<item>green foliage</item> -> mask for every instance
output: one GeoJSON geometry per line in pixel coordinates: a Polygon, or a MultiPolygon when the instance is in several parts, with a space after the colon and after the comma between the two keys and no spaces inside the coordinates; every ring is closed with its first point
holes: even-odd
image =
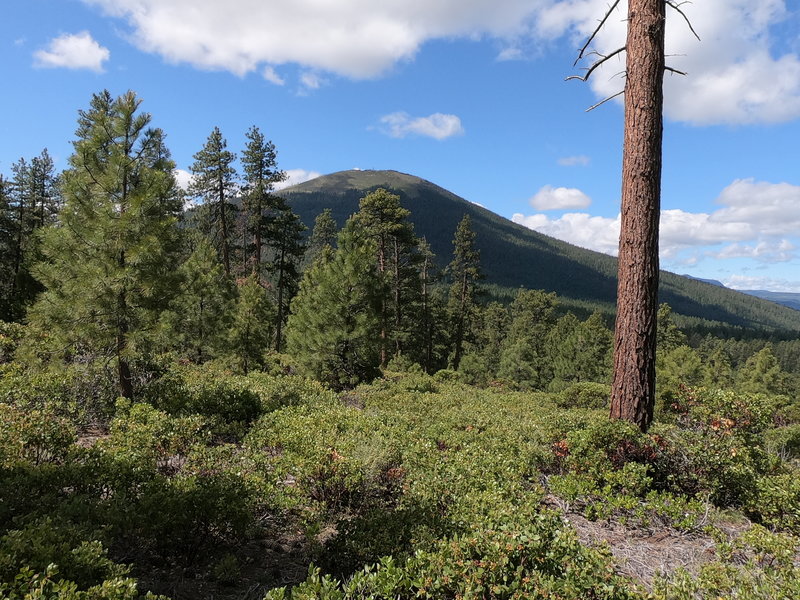
{"type": "Polygon", "coordinates": [[[266,296],[266,292],[255,275],[250,275],[239,287],[239,293],[234,311],[231,328],[229,332],[229,346],[241,369],[245,374],[264,365],[265,352],[269,348],[275,329],[276,308],[266,296]]]}
{"type": "Polygon", "coordinates": [[[575,383],[565,389],[556,396],[556,403],[563,408],[607,409],[609,405],[610,395],[610,387],[606,384],[587,382],[582,383],[575,383]]]}
{"type": "Polygon", "coordinates": [[[375,245],[359,241],[353,222],[339,235],[338,249],[329,261],[318,261],[306,272],[298,294],[292,302],[291,313],[287,327],[287,351],[293,355],[304,372],[334,387],[348,387],[378,375],[381,321],[380,314],[382,283],[374,261],[375,245]]]}
{"type": "Polygon", "coordinates": [[[43,232],[41,251],[43,258],[33,272],[47,289],[29,313],[30,327],[41,334],[53,350],[67,358],[80,355],[113,356],[117,362],[119,393],[130,398],[132,394],[131,355],[150,336],[159,314],[174,291],[173,278],[177,245],[176,215],[181,206],[173,173],[174,165],[164,144],[164,134],[159,130],[149,128],[150,115],[137,112],[141,101],[131,91],[114,100],[106,90],[93,96],[89,110],[80,112],[75,152],[70,158],[70,168],[63,175],[65,206],[59,214],[59,223],[43,232]]]}

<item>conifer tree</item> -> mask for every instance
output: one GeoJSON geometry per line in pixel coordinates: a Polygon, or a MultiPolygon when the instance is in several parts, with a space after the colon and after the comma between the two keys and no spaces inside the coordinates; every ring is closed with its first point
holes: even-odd
{"type": "Polygon", "coordinates": [[[352,218],[339,235],[337,251],[325,250],[304,276],[300,288],[291,305],[291,313],[287,325],[287,350],[306,373],[335,387],[348,387],[377,376],[380,359],[380,314],[382,283],[374,261],[376,249],[373,242],[360,237],[352,218]]]}
{"type": "Polygon", "coordinates": [[[275,321],[275,307],[268,299],[265,290],[254,273],[240,282],[238,296],[234,312],[232,325],[229,334],[230,347],[245,374],[255,368],[262,366],[265,353],[269,348],[273,333],[273,325],[275,321]]]}
{"type": "Polygon", "coordinates": [[[333,248],[337,235],[338,228],[335,221],[332,216],[330,208],[326,208],[321,213],[316,216],[315,221],[304,258],[304,269],[309,267],[323,252],[326,247],[333,248]]]}
{"type": "Polygon", "coordinates": [[[193,177],[189,189],[189,194],[203,198],[208,206],[207,210],[213,229],[212,238],[221,255],[225,274],[230,277],[231,271],[232,239],[235,208],[231,201],[236,189],[236,171],[232,165],[236,158],[235,154],[227,150],[227,144],[218,127],[214,127],[203,148],[192,157],[196,160],[191,167],[193,177]]]}
{"type": "Polygon", "coordinates": [[[14,227],[11,210],[7,181],[0,174],[0,321],[9,321],[13,318],[11,314],[13,269],[13,241],[14,227]]]}
{"type": "Polygon", "coordinates": [[[250,272],[261,276],[262,250],[272,222],[279,216],[274,213],[286,211],[285,207],[278,206],[277,200],[272,194],[275,184],[285,180],[287,175],[277,167],[277,152],[274,144],[266,139],[257,126],[253,126],[245,133],[248,141],[241,158],[244,184],[243,191],[243,207],[245,219],[245,231],[248,239],[243,248],[244,262],[250,265],[250,272]]]}
{"type": "Polygon", "coordinates": [[[166,339],[167,345],[178,348],[193,360],[199,363],[218,356],[224,352],[227,342],[227,336],[234,299],[234,292],[231,282],[226,276],[215,250],[205,237],[198,236],[195,248],[179,269],[180,289],[169,309],[163,316],[162,323],[164,327],[163,335],[166,339]]]}
{"type": "Polygon", "coordinates": [[[480,253],[475,247],[475,234],[472,229],[470,216],[466,214],[458,224],[453,242],[454,250],[454,257],[447,269],[452,283],[448,300],[448,312],[453,332],[452,339],[453,356],[452,361],[452,367],[457,370],[462,356],[466,332],[476,305],[477,283],[482,277],[480,266],[480,253]]]}
{"type": "Polygon", "coordinates": [[[409,222],[410,211],[401,206],[399,196],[380,187],[360,200],[356,221],[363,235],[374,242],[376,266],[384,285],[380,314],[381,366],[386,364],[390,350],[396,354],[400,354],[409,335],[404,316],[405,307],[419,292],[419,279],[415,268],[417,240],[413,232],[413,227],[409,222]]]}
{"type": "Polygon", "coordinates": [[[174,166],[163,142],[162,130],[150,128],[151,115],[138,112],[141,100],[131,91],[114,100],[106,90],[93,96],[88,110],[80,111],[74,153],[69,160],[70,167],[63,175],[64,206],[56,226],[46,229],[42,245],[43,261],[36,266],[35,273],[46,289],[30,312],[30,323],[48,336],[53,343],[72,352],[84,351],[113,357],[117,365],[119,395],[130,398],[134,395],[130,362],[137,344],[151,333],[158,317],[173,293],[178,234],[176,223],[181,206],[173,173],[174,166]]]}
{"type": "Polygon", "coordinates": [[[298,267],[306,247],[303,242],[303,233],[306,228],[295,213],[293,213],[281,198],[277,198],[277,212],[270,225],[268,241],[274,255],[270,265],[270,272],[273,276],[276,299],[275,332],[275,340],[274,347],[277,353],[281,351],[283,340],[283,327],[288,311],[288,305],[292,298],[297,292],[299,281],[299,272],[298,267]]]}
{"type": "Polygon", "coordinates": [[[555,293],[546,293],[540,290],[520,290],[510,307],[511,321],[501,356],[499,370],[500,377],[514,382],[524,388],[533,389],[544,389],[552,378],[552,366],[548,352],[547,340],[554,323],[553,316],[557,301],[555,293]]]}

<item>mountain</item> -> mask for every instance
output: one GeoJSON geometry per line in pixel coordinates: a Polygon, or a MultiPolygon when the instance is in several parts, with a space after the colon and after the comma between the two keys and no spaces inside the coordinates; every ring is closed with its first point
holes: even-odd
{"type": "MultiPolygon", "coordinates": [[[[310,229],[316,216],[325,208],[330,208],[334,218],[341,227],[347,218],[358,210],[359,199],[370,191],[382,187],[399,195],[403,206],[411,211],[411,218],[418,236],[427,238],[442,267],[452,259],[452,240],[457,224],[465,214],[469,214],[476,234],[476,246],[481,250],[481,263],[488,283],[511,289],[522,287],[556,292],[564,305],[590,310],[598,307],[609,313],[613,311],[616,294],[616,259],[604,254],[581,248],[528,229],[464,199],[424,179],[394,171],[350,170],[323,176],[282,190],[281,194],[310,229]]],[[[733,290],[662,271],[659,301],[669,303],[676,314],[683,315],[687,324],[730,326],[768,330],[800,331],[800,314],[796,311],[733,290]]]]}
{"type": "Polygon", "coordinates": [[[764,290],[739,290],[743,293],[765,299],[791,308],[800,311],[800,293],[780,292],[775,292],[764,290]]]}

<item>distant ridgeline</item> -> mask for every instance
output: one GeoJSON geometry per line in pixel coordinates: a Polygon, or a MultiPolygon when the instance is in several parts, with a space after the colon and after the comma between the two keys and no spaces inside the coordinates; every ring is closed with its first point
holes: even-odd
{"type": "MultiPolygon", "coordinates": [[[[481,265],[491,292],[499,296],[513,296],[514,289],[521,287],[557,292],[562,306],[583,315],[597,309],[613,313],[616,291],[616,259],[607,255],[575,246],[523,227],[423,179],[394,171],[351,170],[334,173],[280,191],[310,230],[317,215],[328,207],[339,226],[358,209],[358,201],[368,192],[381,187],[400,195],[403,206],[410,210],[416,234],[428,241],[441,267],[452,260],[452,239],[459,220],[466,214],[470,215],[481,255],[481,265]]],[[[662,272],[659,301],[669,303],[684,327],[696,327],[722,333],[741,328],[777,332],[788,334],[800,332],[800,312],[753,296],[668,272],[662,272]]]]}

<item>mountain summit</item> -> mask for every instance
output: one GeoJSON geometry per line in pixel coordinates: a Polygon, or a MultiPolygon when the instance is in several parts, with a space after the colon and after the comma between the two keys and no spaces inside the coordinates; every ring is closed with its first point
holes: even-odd
{"type": "MultiPolygon", "coordinates": [[[[416,234],[427,239],[441,267],[452,259],[452,240],[457,225],[466,213],[470,215],[487,283],[509,288],[522,287],[556,292],[565,303],[575,305],[600,305],[608,312],[613,311],[616,294],[616,258],[572,245],[521,226],[426,180],[411,175],[389,170],[348,170],[325,175],[280,191],[309,229],[313,226],[315,216],[328,207],[339,226],[358,209],[359,200],[367,193],[378,188],[385,188],[400,196],[402,205],[410,211],[416,234]]],[[[675,313],[721,324],[762,329],[800,331],[800,312],[728,289],[662,271],[659,301],[669,303],[675,313]]]]}

